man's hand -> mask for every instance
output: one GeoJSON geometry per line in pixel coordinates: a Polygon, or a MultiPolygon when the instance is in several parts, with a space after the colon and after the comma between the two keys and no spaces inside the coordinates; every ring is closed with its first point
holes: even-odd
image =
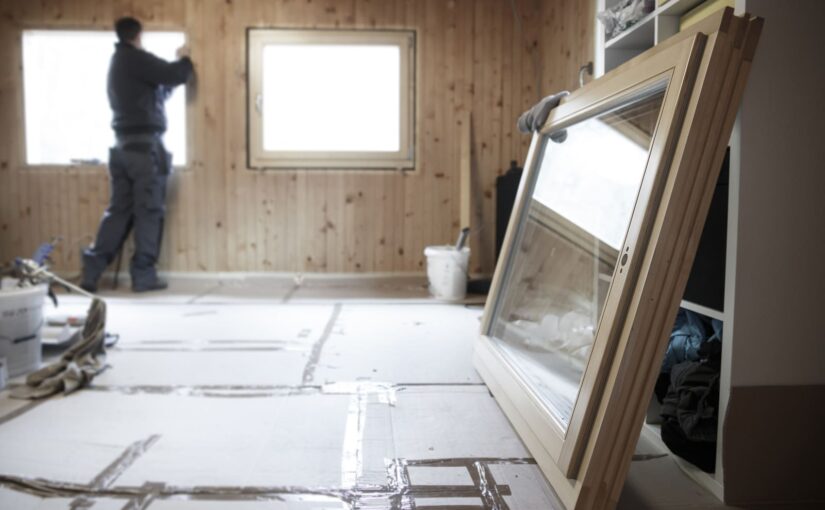
{"type": "Polygon", "coordinates": [[[184,45],[177,49],[176,54],[177,58],[180,59],[186,57],[190,57],[190,49],[188,46],[184,45]]]}

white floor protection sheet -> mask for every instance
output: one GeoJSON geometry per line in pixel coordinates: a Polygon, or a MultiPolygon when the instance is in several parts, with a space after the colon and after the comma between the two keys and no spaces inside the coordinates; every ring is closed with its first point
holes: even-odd
{"type": "MultiPolygon", "coordinates": [[[[545,479],[472,366],[472,343],[479,331],[480,307],[426,301],[416,292],[406,301],[400,298],[412,283],[405,281],[398,287],[360,288],[352,300],[339,299],[345,291],[335,286],[326,300],[320,286],[293,289],[280,285],[268,298],[264,284],[189,284],[198,293],[148,294],[131,300],[121,291],[109,303],[108,332],[119,334],[118,344],[107,353],[111,367],[80,392],[35,402],[13,400],[0,391],[0,509],[199,509],[214,510],[451,509],[561,509],[545,479]]],[[[69,296],[61,300],[67,309],[83,308],[85,300],[69,296]]]]}

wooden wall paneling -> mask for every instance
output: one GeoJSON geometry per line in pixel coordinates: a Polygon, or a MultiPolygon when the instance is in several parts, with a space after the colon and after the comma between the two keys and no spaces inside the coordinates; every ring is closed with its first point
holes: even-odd
{"type": "Polygon", "coordinates": [[[435,98],[437,102],[435,122],[435,129],[433,141],[437,166],[433,169],[438,180],[435,182],[437,191],[433,230],[438,241],[448,244],[454,239],[458,229],[452,226],[457,217],[457,203],[459,199],[459,173],[458,156],[460,152],[459,135],[455,128],[455,115],[450,87],[455,78],[454,71],[451,64],[456,46],[454,23],[455,19],[455,4],[447,3],[445,14],[440,14],[434,9],[437,21],[436,30],[437,37],[436,46],[438,48],[435,74],[438,78],[435,98]]]}
{"type": "Polygon", "coordinates": [[[312,209],[311,204],[305,203],[306,195],[306,188],[307,170],[299,170],[295,172],[295,179],[293,180],[290,188],[295,205],[294,210],[295,212],[290,221],[290,226],[292,234],[292,244],[293,253],[291,257],[296,270],[302,272],[306,270],[306,260],[308,249],[306,240],[309,236],[306,230],[309,226],[309,221],[312,209]],[[299,204],[306,204],[305,208],[301,208],[299,204]]]}
{"type": "Polygon", "coordinates": [[[323,204],[316,190],[323,189],[323,175],[316,172],[303,172],[298,176],[297,187],[297,195],[299,203],[304,203],[308,205],[307,210],[297,218],[298,222],[298,232],[301,239],[300,244],[303,248],[300,254],[300,266],[302,271],[311,272],[317,271],[317,265],[322,257],[318,256],[319,250],[324,249],[323,236],[319,236],[317,224],[319,216],[323,214],[323,204]]]}
{"type": "MultiPolygon", "coordinates": [[[[530,48],[516,28],[509,4],[490,0],[387,0],[325,1],[317,2],[237,0],[210,4],[193,0],[121,0],[112,2],[47,0],[40,2],[18,2],[4,8],[12,13],[2,25],[6,61],[20,58],[19,25],[109,28],[115,17],[131,13],[143,19],[147,27],[187,30],[199,78],[189,106],[189,167],[172,178],[161,269],[179,271],[264,270],[285,271],[423,271],[423,246],[454,241],[458,217],[459,112],[475,111],[474,172],[484,204],[479,209],[489,225],[471,237],[473,254],[492,254],[492,188],[495,176],[527,142],[511,133],[515,115],[532,102],[527,78],[534,72],[530,48]],[[317,172],[298,179],[299,171],[268,171],[258,174],[246,169],[246,28],[251,26],[394,28],[417,29],[417,153],[416,170],[405,174],[354,171],[317,172]],[[349,206],[344,195],[354,192],[363,194],[349,206]]],[[[15,210],[24,216],[5,231],[0,253],[11,252],[9,238],[29,252],[47,231],[62,230],[68,241],[57,265],[59,270],[77,270],[79,245],[91,240],[108,197],[108,179],[104,168],[28,169],[14,147],[23,145],[22,135],[14,134],[12,143],[0,144],[0,161],[7,161],[8,171],[0,171],[3,221],[15,210]],[[51,187],[58,183],[65,192],[50,200],[51,187]]],[[[529,13],[543,11],[536,0],[519,0],[523,33],[536,34],[542,19],[529,13]]],[[[20,108],[4,108],[0,117],[16,133],[23,133],[22,98],[3,97],[20,108]]],[[[22,94],[20,72],[3,81],[3,93],[22,94]]],[[[473,269],[484,272],[493,270],[490,258],[474,260],[473,269]]]]}
{"type": "Polygon", "coordinates": [[[61,229],[63,237],[61,244],[63,247],[62,260],[61,265],[68,267],[79,267],[79,254],[80,220],[84,208],[83,203],[83,193],[80,187],[83,178],[88,171],[78,171],[70,174],[65,172],[61,184],[61,194],[68,194],[72,199],[68,201],[69,207],[68,214],[64,213],[62,218],[65,228],[61,229]]]}
{"type": "Polygon", "coordinates": [[[312,265],[310,270],[322,272],[327,270],[328,264],[328,228],[327,223],[328,219],[327,215],[329,196],[325,193],[328,183],[328,176],[322,174],[316,173],[312,175],[312,180],[308,188],[308,199],[315,205],[313,210],[314,212],[310,235],[310,238],[314,240],[314,244],[309,253],[313,258],[312,265]]]}
{"type": "Polygon", "coordinates": [[[233,37],[227,32],[227,22],[225,17],[207,16],[213,20],[204,55],[215,55],[218,65],[210,58],[211,65],[204,70],[211,73],[208,81],[214,84],[214,100],[210,100],[212,107],[207,110],[209,131],[205,135],[203,146],[212,149],[207,155],[207,183],[209,200],[205,208],[209,214],[207,228],[208,236],[206,241],[210,248],[208,267],[214,270],[227,270],[226,230],[221,226],[226,222],[226,198],[223,191],[226,187],[225,146],[219,142],[226,139],[226,124],[223,120],[228,94],[226,87],[225,71],[228,67],[224,61],[225,52],[221,51],[226,42],[233,37]]]}
{"type": "Polygon", "coordinates": [[[392,176],[382,176],[374,181],[377,185],[375,191],[376,197],[375,210],[380,212],[375,216],[376,228],[376,235],[372,242],[373,260],[373,266],[370,270],[378,271],[383,267],[387,267],[391,262],[392,255],[387,249],[392,221],[390,214],[392,187],[392,176]]]}
{"type": "Polygon", "coordinates": [[[578,87],[578,68],[594,59],[593,21],[595,14],[595,2],[581,2],[573,0],[561,0],[554,2],[542,2],[543,28],[540,41],[543,49],[542,82],[542,95],[547,95],[563,90],[573,90],[578,87]]]}
{"type": "Polygon", "coordinates": [[[493,237],[491,233],[493,227],[488,222],[487,205],[484,198],[485,187],[491,171],[497,164],[498,151],[493,149],[496,128],[493,124],[493,119],[500,116],[495,105],[497,98],[496,90],[500,85],[500,80],[494,73],[493,53],[499,46],[497,28],[500,18],[500,12],[496,12],[487,5],[476,3],[474,16],[475,26],[473,60],[474,65],[473,76],[473,144],[476,151],[473,155],[474,173],[472,194],[477,223],[483,227],[474,232],[476,240],[475,249],[472,255],[472,271],[482,271],[493,266],[487,252],[493,237]]]}
{"type": "MultiPolygon", "coordinates": [[[[14,247],[21,246],[20,235],[22,222],[20,216],[21,205],[18,200],[19,194],[19,185],[15,159],[16,153],[15,143],[17,137],[12,136],[13,124],[4,123],[0,132],[0,175],[0,208],[0,265],[13,257],[14,247]]],[[[0,76],[0,111],[9,112],[19,123],[18,107],[19,103],[16,76],[20,71],[20,60],[13,55],[9,55],[7,65],[11,71],[0,76]]],[[[15,48],[14,28],[15,20],[11,11],[5,7],[0,18],[0,45],[4,48],[15,48]]]]}
{"type": "Polygon", "coordinates": [[[62,243],[65,247],[64,258],[63,265],[67,267],[80,267],[79,254],[79,246],[78,239],[80,235],[80,219],[83,208],[81,201],[82,195],[79,185],[81,180],[86,172],[77,172],[73,175],[65,175],[64,182],[63,192],[74,198],[69,201],[70,207],[70,213],[65,215],[64,219],[66,227],[66,234],[62,243]]]}
{"type": "MultiPolygon", "coordinates": [[[[542,97],[541,83],[543,64],[543,53],[546,49],[540,42],[542,26],[542,9],[545,2],[533,1],[531,2],[522,2],[522,19],[524,59],[521,71],[522,78],[521,89],[519,96],[520,105],[515,114],[519,115],[528,109],[542,97]]],[[[517,161],[520,166],[524,162],[530,144],[530,136],[517,132],[520,156],[517,161]]],[[[514,125],[517,118],[511,121],[514,125]]]]}
{"type": "Polygon", "coordinates": [[[265,265],[268,244],[267,225],[269,218],[267,212],[268,197],[267,194],[268,189],[266,176],[256,171],[252,178],[254,183],[249,195],[245,197],[254,210],[254,214],[248,217],[248,222],[252,224],[253,228],[251,231],[252,237],[250,243],[254,256],[253,265],[249,270],[259,272],[266,270],[265,265]]]}
{"type": "MultiPolygon", "coordinates": [[[[281,227],[279,221],[281,217],[280,212],[281,206],[279,196],[280,187],[275,179],[269,178],[263,180],[260,184],[260,189],[263,190],[265,202],[265,209],[262,215],[265,219],[264,230],[264,238],[259,241],[264,245],[265,254],[263,265],[265,271],[274,271],[278,267],[282,267],[282,259],[279,258],[280,252],[278,248],[281,238],[281,227]]],[[[227,250],[232,251],[231,245],[227,244],[227,250]]]]}
{"type": "Polygon", "coordinates": [[[227,201],[226,247],[227,251],[227,269],[240,270],[247,267],[248,248],[246,242],[244,184],[251,174],[247,167],[246,153],[247,131],[247,71],[246,28],[255,24],[251,21],[264,19],[264,7],[271,4],[262,2],[236,1],[226,5],[226,15],[229,20],[229,43],[225,45],[225,64],[231,66],[232,72],[224,73],[227,84],[226,89],[229,96],[224,114],[225,124],[231,128],[226,131],[225,150],[225,165],[230,169],[224,194],[227,201]]]}
{"type": "Polygon", "coordinates": [[[297,244],[298,240],[297,223],[297,219],[298,215],[304,212],[299,210],[299,206],[296,194],[296,184],[299,171],[294,171],[282,175],[280,180],[285,189],[285,199],[284,203],[286,207],[285,214],[284,237],[284,242],[281,246],[286,262],[287,270],[300,271],[300,269],[294,266],[298,256],[297,244]]]}
{"type": "Polygon", "coordinates": [[[357,187],[358,181],[348,176],[344,181],[345,196],[343,222],[343,251],[345,255],[343,270],[347,272],[354,272],[360,263],[360,258],[358,240],[357,238],[359,215],[358,211],[363,207],[363,192],[357,187]]]}
{"type": "Polygon", "coordinates": [[[513,141],[516,136],[514,132],[514,120],[521,113],[516,111],[516,91],[520,92],[520,88],[523,46],[522,41],[522,34],[518,17],[522,7],[520,1],[514,1],[503,17],[502,30],[503,34],[501,51],[502,55],[501,74],[502,83],[501,96],[501,152],[497,168],[491,173],[487,184],[492,208],[491,222],[495,225],[495,178],[507,169],[509,161],[519,156],[513,149],[513,141]]]}
{"type": "Polygon", "coordinates": [[[86,172],[81,181],[81,187],[83,191],[83,196],[81,200],[84,207],[80,218],[79,235],[75,248],[79,251],[92,243],[92,233],[96,226],[97,215],[99,214],[97,207],[97,197],[101,179],[95,172],[86,172]]]}
{"type": "Polygon", "coordinates": [[[417,28],[416,57],[416,134],[415,141],[416,161],[414,171],[403,173],[403,212],[399,222],[403,234],[398,241],[397,255],[400,259],[399,264],[401,271],[411,271],[422,261],[423,255],[417,255],[418,240],[421,236],[426,206],[422,196],[421,182],[429,170],[427,161],[429,146],[427,141],[430,115],[427,97],[430,93],[429,74],[423,65],[429,53],[429,29],[422,24],[425,2],[406,3],[404,18],[405,26],[417,28]]]}
{"type": "Polygon", "coordinates": [[[385,242],[386,252],[389,259],[389,263],[386,267],[395,272],[401,272],[405,270],[403,264],[404,260],[403,256],[399,253],[403,249],[404,231],[404,213],[406,210],[404,189],[406,181],[405,177],[402,175],[391,179],[390,196],[388,200],[389,205],[387,219],[388,226],[385,242]]]}
{"type": "Polygon", "coordinates": [[[360,177],[360,182],[358,199],[360,207],[356,209],[358,213],[355,241],[356,249],[356,263],[353,271],[361,273],[374,270],[374,245],[378,229],[374,227],[374,223],[379,201],[375,199],[379,192],[378,181],[381,176],[369,175],[360,177]]]}
{"type": "Polygon", "coordinates": [[[168,234],[171,232],[177,232],[177,229],[172,227],[171,217],[177,213],[176,208],[172,205],[174,199],[173,195],[174,191],[174,186],[172,178],[167,178],[166,191],[166,215],[164,223],[164,230],[161,244],[158,264],[161,264],[167,267],[173,263],[174,257],[174,240],[177,236],[168,234]]]}
{"type": "Polygon", "coordinates": [[[242,149],[246,138],[246,114],[245,110],[247,102],[245,67],[241,69],[239,62],[246,62],[245,41],[245,31],[232,10],[236,8],[234,2],[227,7],[231,11],[227,15],[230,21],[228,32],[233,35],[243,31],[243,35],[230,36],[230,43],[224,46],[225,60],[228,70],[224,77],[227,94],[227,102],[223,114],[223,122],[227,127],[226,138],[223,142],[224,150],[224,166],[226,173],[226,185],[223,190],[224,199],[226,203],[225,221],[221,226],[225,231],[226,269],[240,267],[240,234],[239,229],[240,217],[236,205],[239,201],[238,181],[240,173],[245,172],[246,160],[242,149]],[[244,115],[237,115],[237,111],[243,111],[244,115]]]}
{"type": "MultiPolygon", "coordinates": [[[[45,222],[42,229],[40,238],[35,240],[35,247],[64,232],[64,225],[62,221],[63,216],[59,211],[60,208],[68,214],[70,210],[69,203],[74,200],[60,201],[58,193],[64,190],[62,180],[66,170],[56,169],[49,169],[44,171],[40,175],[40,184],[38,189],[45,222]]],[[[58,261],[62,255],[58,252],[58,261]]]]}
{"type": "Polygon", "coordinates": [[[377,271],[377,250],[379,246],[378,240],[383,234],[384,223],[383,218],[374,226],[373,225],[377,216],[382,215],[376,213],[384,210],[382,198],[385,178],[381,175],[376,175],[367,181],[367,187],[368,191],[367,196],[368,201],[366,210],[367,214],[364,223],[364,228],[368,233],[363,249],[366,256],[365,264],[361,271],[366,272],[373,272],[377,271]]]}
{"type": "Polygon", "coordinates": [[[326,270],[332,272],[341,272],[342,268],[340,264],[341,256],[340,252],[342,220],[343,203],[342,192],[342,174],[327,176],[324,180],[324,188],[320,191],[324,192],[324,224],[322,231],[326,244],[325,252],[327,265],[326,270]]]}
{"type": "MultiPolygon", "coordinates": [[[[218,220],[214,218],[215,211],[219,211],[223,202],[218,196],[222,187],[215,173],[223,173],[222,162],[221,144],[212,141],[223,139],[224,123],[217,121],[221,116],[223,104],[223,81],[220,75],[222,67],[221,62],[222,53],[219,49],[224,40],[225,34],[222,29],[222,17],[210,16],[210,6],[206,3],[191,0],[187,7],[187,17],[193,51],[200,55],[198,90],[199,101],[195,116],[193,139],[199,149],[192,159],[191,169],[193,173],[194,199],[197,203],[195,221],[197,236],[196,252],[197,270],[204,271],[218,268],[216,252],[220,241],[215,234],[217,230],[215,226],[218,220]]],[[[247,197],[251,202],[254,197],[247,197]]]]}
{"type": "Polygon", "coordinates": [[[21,43],[18,35],[18,28],[23,17],[8,4],[4,9],[2,20],[0,20],[0,43],[7,54],[4,60],[12,71],[0,76],[0,110],[11,118],[2,123],[2,135],[0,139],[0,178],[2,182],[0,186],[0,213],[2,217],[0,222],[3,226],[0,246],[1,264],[11,260],[29,245],[30,219],[31,208],[27,201],[27,182],[17,170],[24,156],[23,149],[24,131],[21,129],[15,133],[15,126],[23,126],[23,108],[21,43]]]}
{"type": "MultiPolygon", "coordinates": [[[[398,215],[398,211],[394,209],[395,204],[390,200],[394,182],[401,178],[396,172],[389,175],[378,173],[364,176],[368,191],[367,196],[371,203],[367,204],[368,214],[364,221],[365,230],[370,231],[370,238],[364,248],[370,255],[369,260],[362,270],[367,271],[381,271],[392,267],[392,244],[388,242],[394,220],[398,215]]],[[[398,3],[367,0],[356,0],[354,4],[353,21],[355,27],[364,28],[389,29],[404,27],[398,20],[398,3]]]]}
{"type": "Polygon", "coordinates": [[[354,205],[355,200],[352,187],[352,179],[350,175],[342,174],[339,179],[341,203],[338,216],[340,237],[338,246],[336,250],[340,254],[341,258],[339,266],[341,272],[345,272],[350,271],[353,266],[353,241],[355,225],[354,224],[355,218],[354,209],[357,205],[354,205]]]}

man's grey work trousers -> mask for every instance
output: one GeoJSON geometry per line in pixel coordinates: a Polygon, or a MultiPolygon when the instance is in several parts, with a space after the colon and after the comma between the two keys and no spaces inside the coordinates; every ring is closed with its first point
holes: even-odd
{"type": "Polygon", "coordinates": [[[158,258],[164,223],[166,184],[170,166],[170,156],[160,143],[144,145],[138,150],[130,150],[129,146],[110,148],[109,165],[111,196],[109,205],[103,215],[94,245],[83,252],[83,282],[96,283],[106,268],[116,256],[132,228],[134,232],[135,251],[130,264],[132,287],[145,287],[158,280],[155,265],[158,258]]]}

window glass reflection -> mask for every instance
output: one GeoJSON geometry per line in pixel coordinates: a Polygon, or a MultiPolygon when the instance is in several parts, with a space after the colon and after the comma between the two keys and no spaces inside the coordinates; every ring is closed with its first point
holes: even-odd
{"type": "Polygon", "coordinates": [[[649,149],[663,100],[665,84],[661,84],[614,109],[587,119],[546,137],[530,200],[520,221],[489,334],[511,364],[533,389],[563,429],[568,426],[621,247],[629,225],[647,162],[649,149]]]}

